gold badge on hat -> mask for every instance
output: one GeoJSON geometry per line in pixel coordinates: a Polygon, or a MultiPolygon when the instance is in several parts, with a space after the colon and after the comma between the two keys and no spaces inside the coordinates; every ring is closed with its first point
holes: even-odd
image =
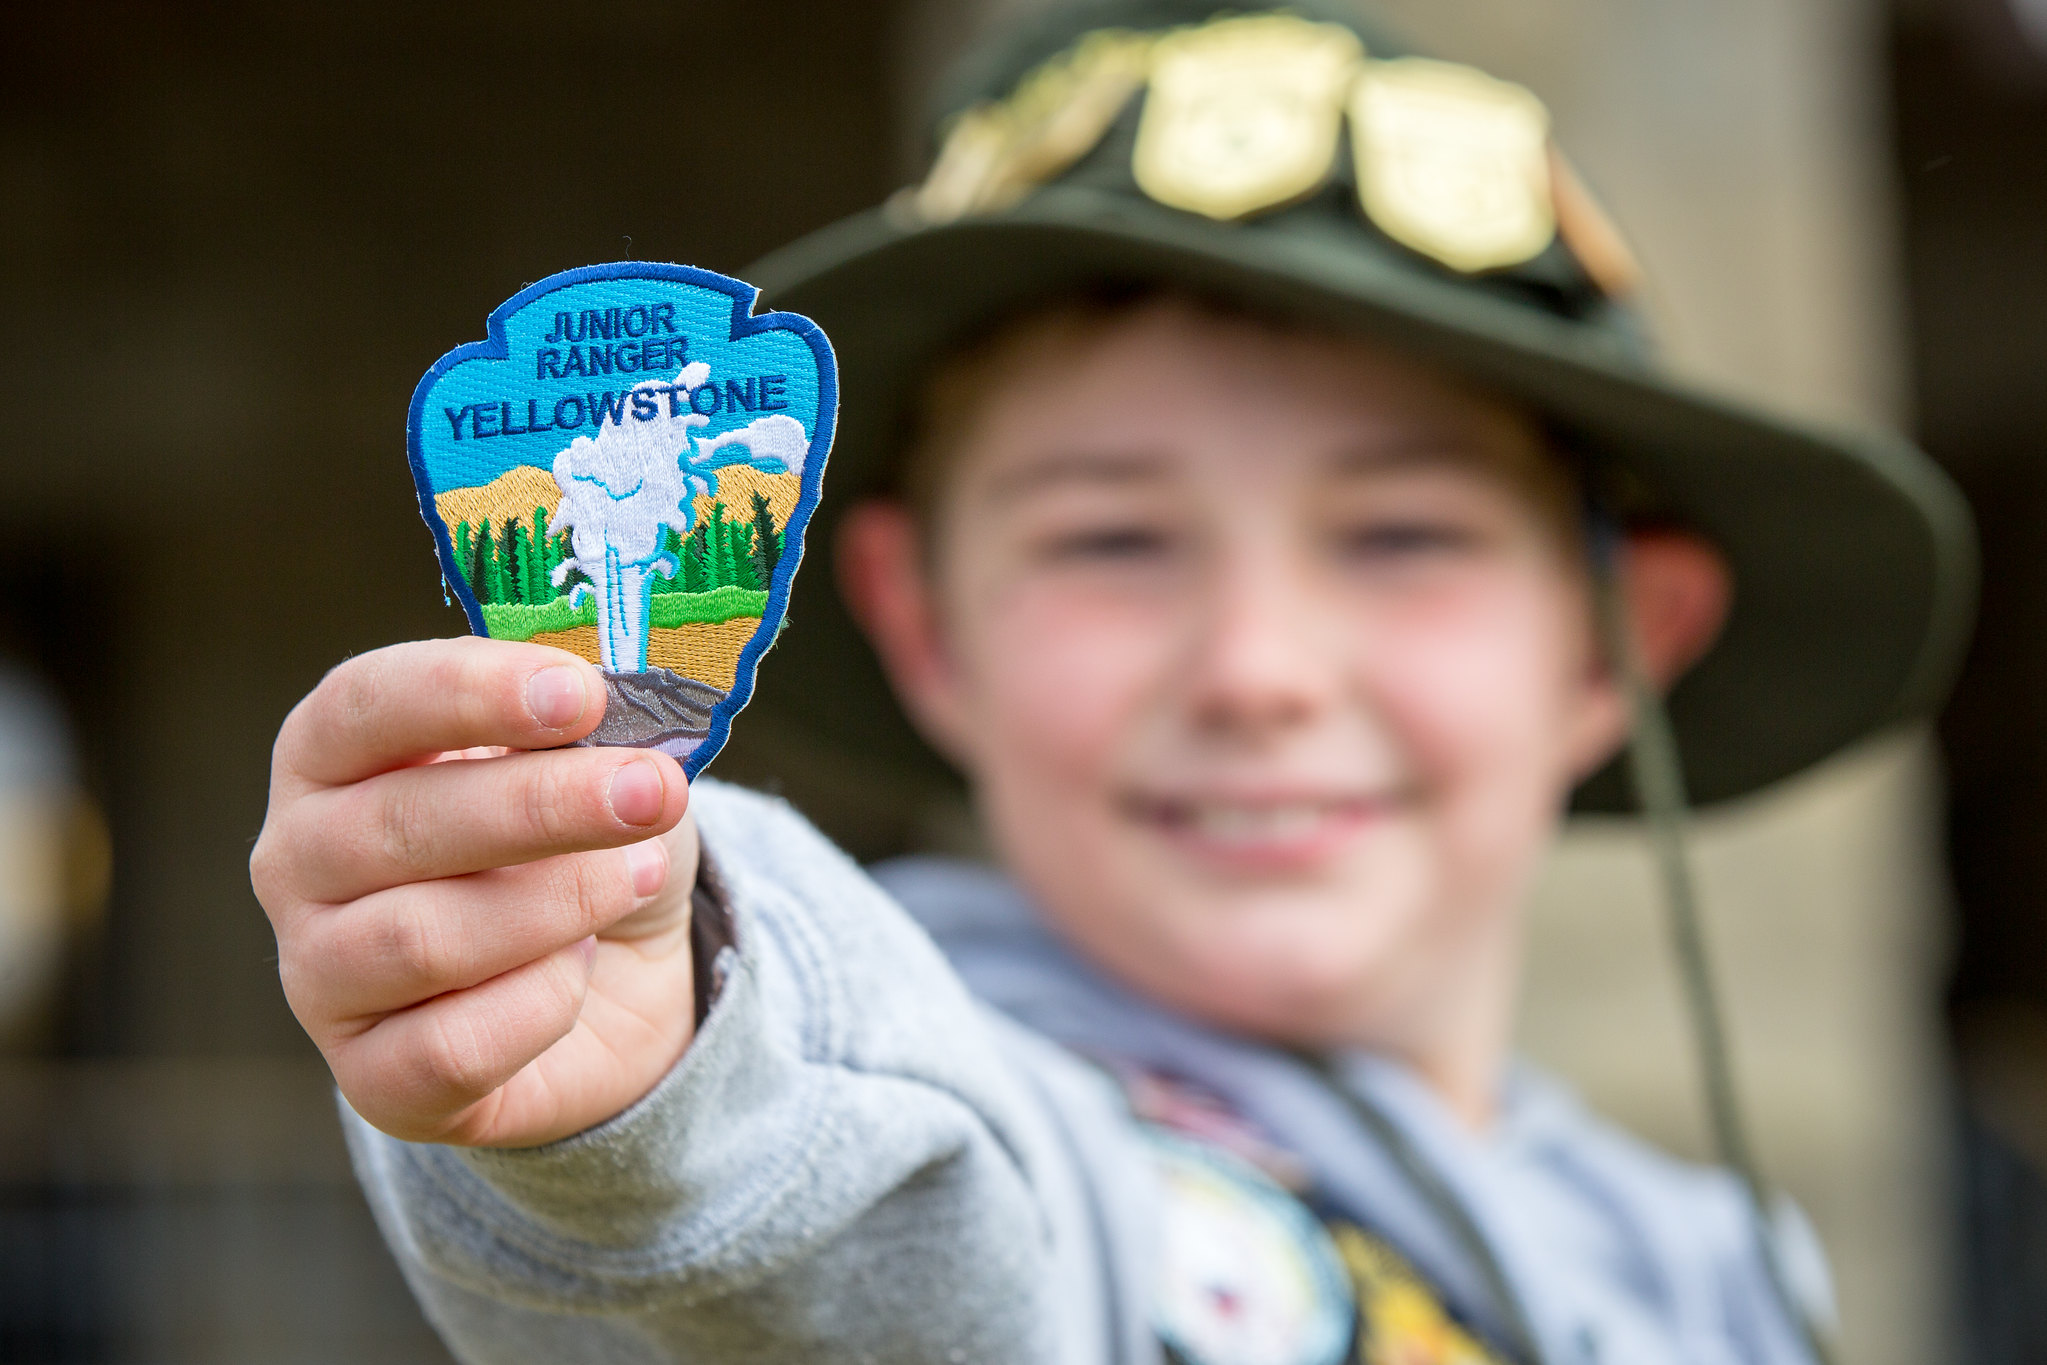
{"type": "Polygon", "coordinates": [[[1363,46],[1349,29],[1281,14],[1224,19],[1166,35],[1153,48],[1150,84],[1137,135],[1132,168],[1138,185],[1157,202],[1229,221],[1297,200],[1322,184],[1330,169],[1341,125],[1343,101],[1363,56],[1363,46]]]}
{"type": "Polygon", "coordinates": [[[944,223],[969,214],[1006,208],[1068,168],[1095,146],[1145,80],[1153,38],[1124,30],[1099,30],[1026,76],[1007,99],[976,106],[956,119],[927,178],[912,196],[917,213],[927,222],[944,223]]]}
{"type": "Polygon", "coordinates": [[[1542,252],[1557,233],[1548,148],[1549,120],[1544,105],[1527,89],[1465,66],[1419,58],[1369,62],[1352,91],[1350,113],[1359,195],[1363,210],[1386,235],[1459,271],[1471,273],[1519,264],[1542,252]]]}
{"type": "Polygon", "coordinates": [[[951,123],[937,158],[921,185],[900,193],[897,200],[907,199],[918,218],[931,223],[951,222],[977,209],[986,199],[1007,147],[1008,131],[996,105],[987,104],[964,111],[951,123]]]}

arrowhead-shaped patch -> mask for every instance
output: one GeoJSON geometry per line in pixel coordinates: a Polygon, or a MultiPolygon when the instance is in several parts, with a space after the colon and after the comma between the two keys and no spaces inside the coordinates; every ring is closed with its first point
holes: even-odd
{"type": "Polygon", "coordinates": [[[655,747],[679,757],[691,778],[714,756],[751,692],[755,668],[780,628],[829,450],[837,405],[836,368],[826,337],[809,319],[786,313],[751,314],[757,290],[741,281],[692,267],[634,262],[572,269],[529,286],[491,313],[485,340],[454,349],[433,366],[416,389],[408,421],[409,454],[422,512],[435,537],[445,578],[478,635],[556,645],[599,665],[609,693],[603,723],[585,743],[655,747]]]}

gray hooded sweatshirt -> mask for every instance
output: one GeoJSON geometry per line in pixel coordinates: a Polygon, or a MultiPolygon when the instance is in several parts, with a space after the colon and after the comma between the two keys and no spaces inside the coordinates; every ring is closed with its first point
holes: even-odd
{"type": "MultiPolygon", "coordinates": [[[[1317,1064],[1183,1020],[1128,993],[1070,954],[1001,876],[972,864],[917,858],[864,873],[783,803],[704,779],[691,801],[735,945],[718,954],[716,998],[683,1060],[644,1100],[596,1128],[538,1149],[476,1150],[399,1142],[343,1110],[355,1163],[382,1230],[431,1320],[463,1362],[848,1362],[1079,1365],[1162,1361],[1161,1328],[1203,1365],[1330,1365],[1343,1351],[1308,1333],[1196,1347],[1173,1335],[1171,1277],[1189,1273],[1164,1234],[1174,1223],[1158,1143],[1112,1076],[1129,1067],[1190,1080],[1307,1173],[1316,1206],[1368,1227],[1401,1255],[1476,1336],[1551,1365],[1789,1365],[1808,1358],[1764,1271],[1755,1225],[1730,1178],[1669,1160],[1592,1118],[1554,1083],[1520,1067],[1507,1082],[1498,1123],[1482,1135],[1461,1126],[1409,1072],[1363,1053],[1317,1064]]],[[[1295,1225],[1260,1213],[1255,1189],[1241,1206],[1250,1238],[1295,1225]]]]}

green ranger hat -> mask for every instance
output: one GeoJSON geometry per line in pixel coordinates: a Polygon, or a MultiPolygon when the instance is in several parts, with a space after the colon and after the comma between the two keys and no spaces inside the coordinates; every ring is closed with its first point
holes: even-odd
{"type": "MultiPolygon", "coordinates": [[[[1068,4],[999,34],[958,73],[928,178],[882,205],[778,250],[749,271],[768,306],[807,314],[831,336],[841,365],[842,414],[819,522],[827,545],[837,513],[858,497],[889,489],[912,407],[931,361],[1003,318],[1064,293],[1116,285],[1172,285],[1376,339],[1532,406],[1595,464],[1719,546],[1734,571],[1734,604],[1723,635],[1668,699],[1693,798],[1710,803],[1752,792],[1940,699],[1966,637],[1975,582],[1971,521],[1953,486],[1922,453],[1893,435],[1808,428],[1690,388],[1658,369],[1630,300],[1634,268],[1625,245],[1550,141],[1547,112],[1529,91],[1471,68],[1412,56],[1336,0],[1219,9],[1215,0],[1095,0],[1068,4]]],[[[738,761],[829,807],[898,792],[910,801],[958,786],[906,725],[826,572],[800,578],[785,635],[761,676],[756,703],[776,721],[747,727],[738,761]]],[[[1627,809],[1627,785],[1613,767],[1578,792],[1580,810],[1627,809]]],[[[887,840],[879,824],[842,833],[857,845],[887,840]]]]}

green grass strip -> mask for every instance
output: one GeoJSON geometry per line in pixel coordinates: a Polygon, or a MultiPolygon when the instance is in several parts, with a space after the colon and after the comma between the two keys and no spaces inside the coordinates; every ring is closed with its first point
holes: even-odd
{"type": "MultiPolygon", "coordinates": [[[[729,585],[698,593],[656,593],[651,600],[651,626],[669,628],[692,623],[715,623],[763,614],[768,593],[729,585]]],[[[523,641],[541,633],[561,631],[580,625],[596,624],[595,600],[586,600],[580,608],[571,609],[565,594],[546,604],[483,604],[481,609],[491,638],[523,641]]]]}
{"type": "Polygon", "coordinates": [[[651,624],[656,627],[672,627],[690,623],[715,623],[740,618],[761,616],[764,612],[768,595],[766,591],[727,585],[699,593],[656,593],[651,602],[651,624]]]}
{"type": "Polygon", "coordinates": [[[525,641],[538,633],[560,631],[579,625],[595,625],[595,600],[586,600],[579,609],[571,609],[566,594],[546,604],[483,604],[481,608],[491,638],[525,641]]]}

